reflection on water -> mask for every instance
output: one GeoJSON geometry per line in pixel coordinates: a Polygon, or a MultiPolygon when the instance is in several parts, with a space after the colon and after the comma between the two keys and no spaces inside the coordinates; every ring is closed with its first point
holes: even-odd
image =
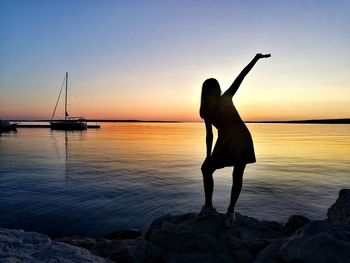
{"type": "MultiPolygon", "coordinates": [[[[70,235],[75,234],[97,236],[120,228],[133,227],[146,228],[153,218],[165,213],[180,213],[199,210],[203,201],[203,190],[200,166],[205,154],[205,131],[202,124],[119,123],[117,124],[103,124],[101,130],[91,130],[79,132],[52,131],[48,129],[19,129],[17,133],[1,134],[0,139],[0,226],[20,228],[39,231],[55,235],[70,235]]],[[[237,210],[242,213],[262,219],[285,222],[289,215],[297,213],[313,218],[325,218],[326,208],[334,202],[339,189],[349,187],[350,125],[264,124],[249,124],[255,145],[257,163],[247,166],[242,194],[237,204],[237,210]]],[[[216,171],[215,175],[214,204],[218,210],[225,211],[229,201],[232,167],[216,171]]]]}

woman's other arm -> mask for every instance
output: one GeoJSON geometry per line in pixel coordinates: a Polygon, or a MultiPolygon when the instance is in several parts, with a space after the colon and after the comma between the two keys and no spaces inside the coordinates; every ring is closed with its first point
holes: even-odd
{"type": "Polygon", "coordinates": [[[206,157],[210,157],[212,148],[213,138],[212,126],[210,122],[206,120],[205,119],[206,133],[206,157]]]}
{"type": "Polygon", "coordinates": [[[253,59],[241,72],[234,81],[230,87],[223,95],[227,95],[231,97],[235,94],[242,82],[245,77],[250,71],[259,59],[263,58],[267,58],[271,56],[270,54],[262,54],[258,53],[253,59]]]}

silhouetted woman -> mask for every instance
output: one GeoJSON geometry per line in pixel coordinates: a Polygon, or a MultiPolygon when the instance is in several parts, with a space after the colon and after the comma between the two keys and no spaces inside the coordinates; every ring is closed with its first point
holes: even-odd
{"type": "Polygon", "coordinates": [[[212,204],[213,188],[214,184],[212,175],[216,169],[230,166],[234,166],[233,175],[233,183],[231,191],[231,195],[230,204],[227,210],[225,224],[228,228],[235,224],[235,217],[234,212],[236,202],[241,192],[243,175],[246,164],[256,162],[253,143],[250,133],[233,104],[232,98],[238,89],[244,78],[259,59],[270,57],[270,54],[265,55],[257,54],[254,58],[242,71],[234,81],[228,90],[221,95],[221,91],[220,86],[217,80],[212,78],[205,80],[202,87],[200,113],[201,118],[205,120],[206,134],[206,158],[201,167],[203,176],[205,195],[205,203],[199,215],[204,217],[211,214],[216,214],[216,211],[212,204]],[[212,125],[218,129],[218,137],[213,152],[211,152],[213,139],[212,125]]]}

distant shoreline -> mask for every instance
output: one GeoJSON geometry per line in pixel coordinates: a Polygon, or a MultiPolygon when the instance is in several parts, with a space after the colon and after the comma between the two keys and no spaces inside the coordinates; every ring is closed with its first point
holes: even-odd
{"type": "MultiPolygon", "coordinates": [[[[302,120],[295,120],[273,121],[245,121],[245,123],[279,123],[284,124],[282,123],[289,124],[350,124],[350,118],[343,118],[341,119],[324,119],[302,120]]],[[[131,120],[109,119],[86,119],[87,122],[110,122],[114,123],[119,122],[142,123],[188,123],[188,121],[183,121],[161,120],[131,120]]],[[[9,120],[7,121],[16,122],[48,122],[52,120],[22,120],[16,119],[18,120],[9,120]]]]}
{"type": "Polygon", "coordinates": [[[342,119],[323,119],[305,120],[298,120],[280,121],[246,121],[246,123],[276,123],[295,124],[350,124],[350,118],[344,118],[342,119]]]}
{"type": "MultiPolygon", "coordinates": [[[[112,119],[114,120],[106,119],[85,119],[86,122],[114,122],[112,123],[119,122],[138,122],[145,123],[143,122],[150,123],[184,123],[184,121],[180,121],[162,120],[124,120],[112,119]]],[[[49,122],[53,120],[41,120],[43,119],[36,120],[32,119],[32,120],[12,119],[14,120],[9,120],[7,121],[14,122],[49,122]]]]}

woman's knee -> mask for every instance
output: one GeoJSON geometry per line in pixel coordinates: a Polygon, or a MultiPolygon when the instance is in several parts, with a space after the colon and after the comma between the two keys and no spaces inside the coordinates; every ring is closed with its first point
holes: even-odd
{"type": "Polygon", "coordinates": [[[212,165],[208,159],[206,159],[203,163],[201,167],[201,170],[203,174],[203,176],[208,175],[214,174],[212,173],[216,170],[215,169],[212,165]]]}

